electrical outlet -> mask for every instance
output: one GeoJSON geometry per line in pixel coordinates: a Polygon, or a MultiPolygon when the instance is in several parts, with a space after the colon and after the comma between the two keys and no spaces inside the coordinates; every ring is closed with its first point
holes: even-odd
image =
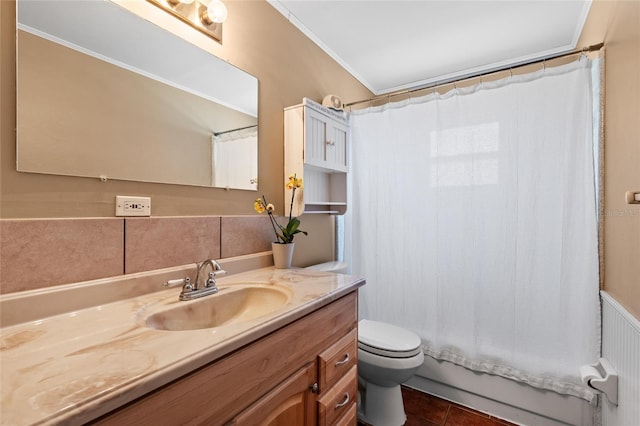
{"type": "Polygon", "coordinates": [[[116,196],[116,209],[115,216],[150,216],[151,210],[151,197],[126,196],[116,196]]]}

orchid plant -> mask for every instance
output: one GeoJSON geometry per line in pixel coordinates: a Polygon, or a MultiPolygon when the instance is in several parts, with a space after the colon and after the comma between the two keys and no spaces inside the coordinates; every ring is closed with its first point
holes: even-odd
{"type": "Polygon", "coordinates": [[[262,213],[267,212],[277,239],[276,243],[285,244],[292,243],[295,235],[301,233],[308,236],[308,233],[299,229],[300,221],[298,218],[292,216],[293,206],[296,190],[303,188],[303,182],[302,178],[298,179],[295,174],[290,176],[285,186],[287,189],[292,190],[291,205],[288,222],[286,226],[280,225],[275,218],[273,213],[275,209],[274,204],[268,203],[264,195],[256,199],[254,205],[255,212],[262,213]]]}

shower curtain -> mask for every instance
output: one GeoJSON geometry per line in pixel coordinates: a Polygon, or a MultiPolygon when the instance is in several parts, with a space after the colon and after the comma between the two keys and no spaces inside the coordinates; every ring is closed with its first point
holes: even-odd
{"type": "Polygon", "coordinates": [[[579,381],[579,366],[597,361],[599,352],[598,235],[593,146],[592,61],[584,58],[574,63],[493,82],[352,112],[351,117],[352,141],[351,203],[345,222],[345,256],[353,273],[364,276],[368,283],[360,291],[360,317],[404,326],[421,336],[426,355],[479,371],[492,373],[592,401],[595,395],[579,381]]]}
{"type": "Polygon", "coordinates": [[[253,190],[257,190],[257,178],[258,174],[257,163],[257,146],[258,130],[256,125],[252,127],[230,131],[212,137],[212,186],[218,187],[253,190]]]}

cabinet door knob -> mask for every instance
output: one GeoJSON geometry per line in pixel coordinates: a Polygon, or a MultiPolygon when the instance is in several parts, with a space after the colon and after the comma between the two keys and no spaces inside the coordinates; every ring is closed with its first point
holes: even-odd
{"type": "Polygon", "coordinates": [[[348,391],[346,394],[345,392],[344,400],[340,403],[336,404],[335,409],[339,409],[339,408],[343,407],[349,403],[350,397],[348,391]]]}
{"type": "Polygon", "coordinates": [[[319,393],[318,392],[319,387],[317,383],[314,383],[310,388],[311,392],[315,394],[315,393],[319,393]]]}
{"type": "Polygon", "coordinates": [[[342,365],[343,365],[349,362],[350,361],[350,357],[349,353],[347,353],[342,361],[337,361],[335,364],[336,367],[342,365]]]}

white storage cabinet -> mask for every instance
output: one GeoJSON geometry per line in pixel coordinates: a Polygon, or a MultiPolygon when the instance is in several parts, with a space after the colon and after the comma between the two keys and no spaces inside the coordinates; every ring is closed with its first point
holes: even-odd
{"type": "MultiPolygon", "coordinates": [[[[349,170],[349,130],[348,119],[345,113],[327,108],[305,97],[302,104],[284,109],[284,124],[285,176],[296,174],[298,178],[302,177],[304,181],[304,189],[297,194],[293,207],[293,217],[306,213],[345,214],[347,206],[347,174],[349,170]]],[[[285,214],[290,215],[291,191],[285,189],[285,214]]]]}

